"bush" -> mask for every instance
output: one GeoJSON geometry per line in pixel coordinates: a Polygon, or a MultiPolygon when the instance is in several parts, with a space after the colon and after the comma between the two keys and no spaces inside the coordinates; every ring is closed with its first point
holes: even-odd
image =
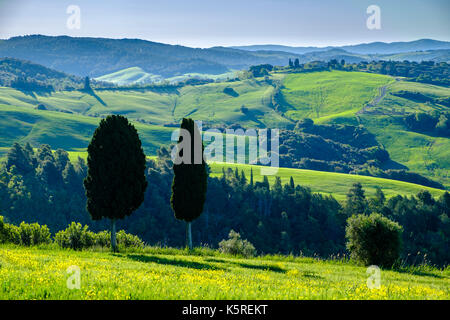
{"type": "Polygon", "coordinates": [[[95,234],[88,230],[88,226],[83,226],[79,223],[72,222],[66,229],[58,232],[55,236],[55,241],[60,247],[65,248],[70,248],[75,250],[79,250],[93,246],[95,242],[95,234]]]}
{"type": "MultiPolygon", "coordinates": [[[[88,226],[83,226],[79,223],[72,222],[66,229],[58,232],[55,236],[55,241],[61,248],[70,248],[76,250],[84,249],[96,246],[103,247],[111,247],[110,236],[110,232],[106,231],[95,233],[88,230],[88,226]]],[[[134,235],[128,234],[125,231],[121,230],[117,234],[117,244],[122,247],[126,248],[130,247],[143,248],[144,244],[140,238],[134,235]]]]}
{"type": "Polygon", "coordinates": [[[235,255],[241,255],[247,257],[256,255],[256,249],[251,243],[246,240],[242,240],[240,234],[231,229],[228,240],[222,240],[219,244],[219,250],[224,253],[235,255]]]}
{"type": "Polygon", "coordinates": [[[28,224],[24,222],[22,222],[19,227],[18,230],[20,238],[20,244],[27,246],[34,245],[50,243],[51,241],[50,231],[46,225],[41,226],[37,223],[28,224]]]}
{"type": "Polygon", "coordinates": [[[124,230],[120,230],[117,234],[117,242],[118,246],[126,247],[127,248],[132,247],[141,248],[145,247],[143,242],[138,236],[130,234],[127,234],[124,230]]]}
{"type": "Polygon", "coordinates": [[[347,248],[350,252],[352,258],[365,265],[376,265],[384,267],[391,267],[399,257],[402,243],[401,242],[402,228],[399,224],[388,219],[377,213],[374,213],[369,216],[365,215],[354,215],[347,220],[346,234],[347,242],[347,248]]]}
{"type": "Polygon", "coordinates": [[[4,217],[0,215],[0,243],[9,243],[20,244],[20,236],[19,229],[18,227],[4,222],[4,217]]]}

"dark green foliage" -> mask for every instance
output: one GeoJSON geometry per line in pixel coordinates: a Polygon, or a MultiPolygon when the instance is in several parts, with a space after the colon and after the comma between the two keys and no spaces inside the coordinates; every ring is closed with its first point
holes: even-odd
{"type": "Polygon", "coordinates": [[[280,158],[280,166],[287,167],[340,172],[347,173],[360,168],[369,163],[375,166],[380,167],[384,163],[389,160],[389,155],[386,150],[379,145],[374,136],[361,126],[339,125],[314,125],[313,121],[309,119],[305,119],[297,123],[295,130],[280,130],[280,146],[279,150],[280,158]]]}
{"type": "Polygon", "coordinates": [[[370,216],[364,215],[355,215],[349,218],[346,229],[347,247],[350,252],[353,259],[365,265],[374,265],[389,268],[400,258],[402,239],[402,227],[398,224],[381,215],[373,212],[370,216]]]}
{"type": "Polygon", "coordinates": [[[273,70],[273,66],[269,64],[263,64],[259,65],[251,66],[249,69],[249,73],[254,77],[260,77],[264,76],[269,75],[269,72],[273,70]]]}
{"type": "Polygon", "coordinates": [[[98,220],[105,217],[111,219],[111,248],[116,252],[116,220],[128,216],[140,206],[144,200],[144,194],[147,184],[145,173],[146,160],[137,131],[133,125],[124,116],[113,115],[101,120],[99,127],[95,131],[88,147],[88,169],[87,176],[84,180],[87,200],[87,209],[93,219],[98,220]]]}
{"type": "Polygon", "coordinates": [[[114,115],[100,121],[100,125],[95,131],[88,147],[88,174],[84,181],[87,199],[87,208],[93,219],[98,220],[102,218],[121,219],[129,215],[139,207],[144,199],[144,194],[147,184],[145,177],[145,157],[137,131],[128,121],[125,117],[114,115]]]}
{"type": "Polygon", "coordinates": [[[347,198],[344,209],[348,217],[355,214],[362,214],[366,212],[368,207],[367,200],[365,196],[365,192],[362,187],[362,186],[359,182],[354,184],[353,185],[347,194],[347,198]]]}
{"type": "Polygon", "coordinates": [[[59,90],[73,88],[79,88],[82,83],[82,79],[77,77],[68,75],[31,62],[10,58],[0,58],[0,86],[9,86],[19,90],[49,93],[55,89],[59,90]]]}
{"type": "MultiPolygon", "coordinates": [[[[196,164],[194,160],[195,148],[194,139],[196,143],[202,143],[199,131],[198,127],[192,119],[187,119],[183,118],[180,128],[189,131],[191,138],[191,156],[190,163],[183,163],[173,165],[174,176],[172,186],[172,196],[170,202],[176,218],[190,223],[201,215],[206,197],[207,185],[207,166],[203,156],[204,148],[202,144],[201,151],[201,164],[196,164]]],[[[178,150],[177,157],[183,157],[182,150],[178,150]]],[[[182,141],[180,136],[179,143],[182,141]]]]}
{"type": "Polygon", "coordinates": [[[406,60],[407,61],[381,61],[363,62],[356,64],[346,65],[344,70],[363,71],[405,77],[412,81],[434,84],[444,86],[450,86],[450,65],[446,62],[435,63],[434,61],[411,62],[406,60]]]}
{"type": "Polygon", "coordinates": [[[450,112],[434,112],[430,113],[418,112],[407,115],[404,117],[404,121],[407,128],[412,131],[419,132],[428,133],[433,135],[437,135],[446,137],[450,137],[450,112]]]}
{"type": "MultiPolygon", "coordinates": [[[[292,181],[283,185],[269,186],[268,182],[252,181],[253,169],[248,180],[242,179],[242,172],[236,176],[235,170],[223,170],[223,176],[215,178],[209,177],[207,195],[202,215],[192,223],[196,231],[193,235],[194,241],[216,247],[221,240],[227,237],[230,230],[235,230],[254,245],[260,253],[277,253],[313,255],[324,257],[345,253],[345,228],[347,216],[344,208],[332,197],[313,193],[307,188],[297,185],[292,181]]],[[[8,169],[0,166],[0,212],[12,223],[19,225],[21,221],[47,224],[52,233],[65,229],[72,220],[88,225],[95,232],[109,228],[104,220],[92,221],[86,210],[86,198],[82,185],[87,169],[85,162],[81,159],[73,163],[69,161],[61,174],[62,186],[49,185],[37,176],[36,171],[41,162],[31,148],[20,147],[23,154],[32,162],[35,169],[26,174],[18,173],[14,165],[8,169]]],[[[397,196],[386,199],[380,189],[374,197],[367,197],[363,204],[365,213],[377,212],[403,226],[403,248],[401,256],[405,264],[417,264],[425,261],[442,266],[450,264],[450,194],[446,193],[438,199],[434,199],[427,193],[409,197],[397,196]]],[[[173,171],[169,148],[162,148],[158,153],[158,161],[147,161],[146,179],[149,185],[145,193],[144,202],[134,214],[118,222],[118,229],[137,235],[149,244],[180,247],[185,244],[185,223],[174,218],[170,203],[173,171]]],[[[105,247],[110,244],[110,233],[102,232],[97,245],[105,247]]],[[[11,224],[5,224],[11,227],[8,232],[20,245],[19,228],[11,224]]],[[[42,147],[39,154],[48,160],[47,147],[42,147]]],[[[59,167],[54,154],[55,168],[59,167]]]]}
{"type": "MultiPolygon", "coordinates": [[[[208,178],[207,165],[204,159],[204,148],[200,132],[195,122],[191,119],[187,119],[183,118],[180,128],[186,130],[190,136],[190,159],[186,156],[184,156],[184,152],[189,151],[182,148],[177,144],[176,164],[173,164],[173,168],[174,176],[172,186],[172,193],[170,203],[177,219],[187,222],[187,244],[190,250],[192,247],[191,222],[199,217],[203,211],[204,204],[206,199],[207,183],[208,178]],[[200,162],[196,157],[201,156],[200,162]],[[195,145],[201,143],[201,147],[195,145]]],[[[183,139],[180,133],[179,144],[183,139]]]]}
{"type": "Polygon", "coordinates": [[[231,87],[225,87],[223,91],[224,93],[233,97],[237,97],[240,95],[231,87]]]}

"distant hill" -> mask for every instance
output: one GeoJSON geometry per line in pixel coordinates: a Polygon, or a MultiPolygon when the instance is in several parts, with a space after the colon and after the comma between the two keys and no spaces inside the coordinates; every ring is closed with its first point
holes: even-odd
{"type": "Polygon", "coordinates": [[[206,49],[192,48],[176,45],[171,45],[136,39],[77,38],[65,36],[56,37],[37,35],[14,37],[0,42],[0,57],[10,57],[32,61],[57,70],[80,76],[96,77],[131,67],[139,67],[145,72],[166,77],[176,76],[188,73],[195,73],[220,74],[235,69],[243,69],[253,65],[265,63],[280,65],[285,65],[292,54],[284,52],[274,52],[254,53],[247,51],[219,47],[206,49]]]}
{"type": "Polygon", "coordinates": [[[53,89],[64,89],[67,87],[79,87],[83,82],[82,78],[66,74],[29,61],[11,58],[0,58],[0,86],[5,86],[16,87],[21,82],[27,82],[28,84],[32,84],[36,87],[47,87],[53,89]]]}
{"type": "Polygon", "coordinates": [[[297,47],[278,45],[260,45],[238,46],[231,47],[235,49],[254,51],[267,50],[289,52],[297,54],[304,54],[312,52],[321,52],[336,48],[339,48],[351,53],[362,54],[389,54],[409,52],[446,49],[450,49],[450,42],[427,39],[421,39],[416,41],[404,42],[394,42],[390,43],[380,42],[376,42],[364,44],[342,46],[314,47],[297,47]]]}
{"type": "Polygon", "coordinates": [[[119,75],[115,74],[113,79],[124,77],[138,77],[139,81],[129,81],[125,83],[153,81],[154,77],[169,78],[195,73],[200,74],[219,75],[235,70],[246,69],[251,66],[261,64],[286,65],[289,59],[298,59],[302,63],[318,60],[327,61],[331,59],[344,60],[349,63],[384,59],[401,60],[407,59],[413,61],[432,60],[436,62],[449,61],[450,53],[450,42],[446,42],[426,39],[408,42],[384,43],[380,42],[350,46],[318,48],[314,47],[293,47],[273,45],[233,47],[215,47],[204,49],[172,45],[136,39],[116,39],[57,36],[29,35],[0,41],[0,57],[8,57],[31,61],[53,69],[78,76],[99,77],[120,71],[119,75]],[[139,69],[126,70],[135,67],[139,69]]]}

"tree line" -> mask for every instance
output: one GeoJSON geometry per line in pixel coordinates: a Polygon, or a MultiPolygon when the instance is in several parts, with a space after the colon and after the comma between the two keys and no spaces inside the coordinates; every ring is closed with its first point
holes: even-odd
{"type": "MultiPolygon", "coordinates": [[[[401,257],[409,264],[419,263],[425,260],[435,264],[446,265],[450,260],[449,240],[450,236],[450,194],[446,193],[436,200],[426,191],[410,197],[398,195],[387,200],[380,188],[374,197],[367,197],[361,185],[356,183],[349,191],[346,201],[340,203],[334,197],[311,192],[309,188],[295,184],[293,180],[283,185],[278,177],[272,186],[266,177],[261,181],[255,181],[252,173],[248,176],[236,170],[224,169],[222,177],[207,177],[207,192],[201,216],[192,220],[192,241],[194,246],[207,245],[215,248],[233,229],[252,243],[259,253],[273,253],[315,255],[324,257],[347,253],[345,236],[347,220],[355,214],[368,215],[375,212],[397,223],[403,228],[401,257]]],[[[87,225],[94,231],[101,231],[110,228],[106,220],[93,221],[86,208],[86,198],[83,181],[87,175],[88,167],[83,159],[71,162],[66,151],[60,150],[52,151],[49,146],[44,145],[35,150],[28,144],[24,146],[13,144],[0,171],[0,210],[9,222],[18,224],[22,221],[46,224],[52,234],[62,230],[73,221],[87,225]]],[[[159,150],[157,160],[146,160],[145,179],[148,185],[144,193],[142,205],[132,214],[117,220],[117,228],[138,236],[149,244],[182,247],[186,242],[186,223],[175,218],[171,205],[174,171],[169,148],[164,147],[159,150]]]]}

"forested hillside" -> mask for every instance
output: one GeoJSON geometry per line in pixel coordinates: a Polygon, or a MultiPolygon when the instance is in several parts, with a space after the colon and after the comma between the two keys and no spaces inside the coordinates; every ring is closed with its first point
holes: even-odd
{"type": "MultiPolygon", "coordinates": [[[[404,229],[404,250],[401,256],[410,258],[426,253],[427,259],[436,264],[448,264],[450,258],[448,250],[449,242],[448,214],[450,206],[450,194],[446,192],[436,199],[427,191],[421,191],[416,196],[406,197],[399,195],[387,199],[380,188],[374,196],[367,197],[360,184],[355,184],[348,192],[346,201],[340,203],[335,198],[311,192],[308,187],[295,184],[293,180],[283,185],[279,177],[270,185],[267,177],[257,182],[252,173],[247,177],[243,171],[229,169],[223,172],[221,176],[208,178],[208,191],[203,215],[193,223],[195,245],[202,243],[214,247],[233,229],[254,244],[259,253],[280,253],[301,252],[306,255],[317,254],[324,257],[345,253],[345,227],[347,218],[356,212],[364,213],[379,212],[402,225],[404,229]]],[[[9,221],[17,224],[23,221],[47,224],[52,232],[63,230],[72,220],[88,225],[95,231],[107,229],[106,221],[95,222],[90,219],[86,209],[86,201],[82,181],[86,174],[86,163],[81,159],[72,164],[66,151],[58,150],[54,153],[45,145],[35,151],[28,145],[22,146],[15,144],[8,154],[4,167],[0,172],[0,210],[9,221]]],[[[169,150],[162,148],[158,153],[158,159],[147,162],[146,177],[149,184],[143,205],[132,215],[119,222],[119,228],[139,236],[148,243],[166,246],[182,246],[184,242],[184,224],[174,218],[170,203],[171,188],[173,173],[169,150]]]]}

